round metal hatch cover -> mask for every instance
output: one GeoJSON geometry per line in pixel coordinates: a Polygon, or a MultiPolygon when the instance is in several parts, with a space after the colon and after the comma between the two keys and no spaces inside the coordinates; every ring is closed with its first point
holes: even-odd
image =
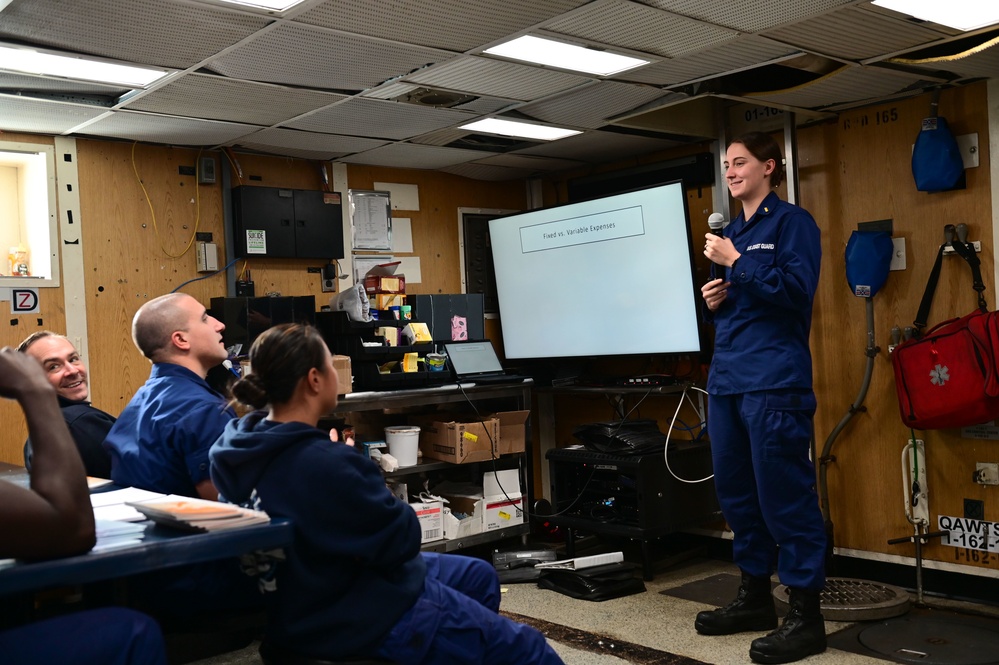
{"type": "Polygon", "coordinates": [[[858,639],[865,647],[898,661],[918,663],[929,665],[982,665],[996,662],[996,655],[999,650],[999,632],[983,627],[952,620],[913,616],[884,621],[864,629],[858,634],[858,639]]]}
{"type": "MultiPolygon", "coordinates": [[[[830,621],[860,621],[884,619],[905,614],[910,608],[909,592],[899,587],[860,579],[830,577],[826,581],[826,585],[820,596],[820,606],[824,619],[830,621]]],[[[787,585],[779,585],[774,589],[773,594],[779,608],[785,612],[789,604],[789,591],[787,585]]]]}

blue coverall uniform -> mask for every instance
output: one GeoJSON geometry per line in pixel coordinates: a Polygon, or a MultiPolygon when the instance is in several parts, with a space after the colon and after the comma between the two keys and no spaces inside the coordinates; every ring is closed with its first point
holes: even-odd
{"type": "Polygon", "coordinates": [[[204,379],[185,367],[170,363],[154,363],[149,378],[133,397],[109,432],[103,444],[112,459],[111,479],[119,486],[134,487],[163,493],[197,497],[196,485],[210,478],[208,452],[212,444],[236,415],[223,396],[211,388],[204,379]]]}
{"type": "Polygon", "coordinates": [[[815,406],[809,338],[813,298],[817,287],[821,254],[818,225],[807,211],[781,200],[771,191],[748,222],[742,213],[725,229],[741,256],[724,276],[731,284],[726,299],[713,315],[716,332],[708,384],[709,399],[708,422],[717,493],[723,513],[734,535],[733,558],[741,570],[756,577],[768,577],[773,573],[778,545],[777,571],[783,585],[816,591],[824,587],[825,532],[815,489],[815,471],[809,455],[815,406]]]}
{"type": "Polygon", "coordinates": [[[268,640],[278,648],[318,658],[335,659],[380,657],[402,665],[452,664],[457,665],[562,665],[562,661],[539,631],[498,614],[500,596],[498,576],[492,565],[478,558],[421,552],[421,526],[414,510],[390,493],[378,465],[344,444],[330,442],[328,433],[301,422],[276,423],[265,419],[266,412],[258,411],[230,423],[210,451],[212,479],[225,499],[239,503],[256,500],[271,517],[289,518],[295,526],[295,545],[286,550],[287,558],[267,573],[268,640]]]}

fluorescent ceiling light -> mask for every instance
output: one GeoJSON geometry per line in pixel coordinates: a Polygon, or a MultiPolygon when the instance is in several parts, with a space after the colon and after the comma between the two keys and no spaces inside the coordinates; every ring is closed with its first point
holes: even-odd
{"type": "Polygon", "coordinates": [[[459,127],[461,129],[476,131],[515,137],[545,140],[555,140],[581,133],[579,131],[556,127],[493,118],[478,121],[459,127]]]}
{"type": "Polygon", "coordinates": [[[0,45],[0,70],[110,84],[133,88],[143,88],[170,72],[164,70],[88,59],[77,56],[48,53],[26,48],[14,48],[0,45]]]}
{"type": "Polygon", "coordinates": [[[923,20],[965,31],[969,31],[999,23],[999,4],[982,0],[949,0],[945,3],[938,0],[874,0],[873,4],[923,20]]]}
{"type": "Polygon", "coordinates": [[[485,53],[523,61],[604,76],[608,76],[648,64],[651,61],[532,36],[522,36],[511,41],[486,49],[485,53]]]}
{"type": "Polygon", "coordinates": [[[284,11],[304,1],[305,0],[219,0],[222,2],[259,8],[276,11],[284,11]]]}

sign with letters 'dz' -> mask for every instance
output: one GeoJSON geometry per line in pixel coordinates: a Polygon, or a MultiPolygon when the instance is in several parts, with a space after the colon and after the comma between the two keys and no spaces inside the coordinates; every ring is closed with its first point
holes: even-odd
{"type": "Polygon", "coordinates": [[[24,314],[37,313],[39,310],[39,299],[37,290],[30,288],[11,288],[11,310],[13,314],[24,314]]]}

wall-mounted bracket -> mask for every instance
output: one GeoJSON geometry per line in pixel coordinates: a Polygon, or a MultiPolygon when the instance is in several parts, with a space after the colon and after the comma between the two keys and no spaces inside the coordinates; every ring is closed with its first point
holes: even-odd
{"type": "MultiPolygon", "coordinates": [[[[976,253],[981,253],[982,249],[981,241],[970,241],[968,244],[972,245],[976,253]]],[[[944,255],[953,254],[956,252],[949,244],[945,246],[943,251],[944,255]]]]}

